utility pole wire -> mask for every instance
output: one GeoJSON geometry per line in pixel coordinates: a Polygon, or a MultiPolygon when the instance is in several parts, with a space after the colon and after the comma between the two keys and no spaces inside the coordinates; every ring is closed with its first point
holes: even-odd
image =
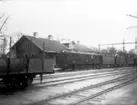
{"type": "Polygon", "coordinates": [[[130,26],[132,27],[128,27],[127,29],[137,28],[137,26],[130,26]]]}
{"type": "MultiPolygon", "coordinates": [[[[130,14],[126,14],[126,15],[137,19],[137,16],[132,15],[130,14]]],[[[137,28],[137,26],[132,26],[127,28],[125,29],[128,29],[137,28]]]]}
{"type": "Polygon", "coordinates": [[[137,16],[131,15],[132,14],[128,14],[126,15],[134,18],[137,18],[137,16]]]}

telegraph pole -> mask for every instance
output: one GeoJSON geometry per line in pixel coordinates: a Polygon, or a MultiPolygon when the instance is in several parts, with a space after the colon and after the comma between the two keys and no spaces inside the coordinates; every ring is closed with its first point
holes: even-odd
{"type": "Polygon", "coordinates": [[[123,38],[123,53],[125,50],[125,42],[123,38]]]}
{"type": "Polygon", "coordinates": [[[11,47],[12,41],[12,37],[10,35],[10,39],[9,48],[9,58],[11,58],[11,47]]]}
{"type": "MultiPolygon", "coordinates": [[[[135,39],[135,55],[136,53],[134,60],[134,61],[136,68],[136,73],[137,71],[137,36],[135,39]]],[[[131,15],[132,14],[127,14],[127,16],[129,16],[133,18],[136,18],[137,20],[137,16],[131,15]]],[[[128,27],[127,29],[137,28],[137,26],[130,26],[132,27],[128,27]]]]}
{"type": "Polygon", "coordinates": [[[135,54],[137,54],[137,36],[135,39],[135,54]]]}
{"type": "Polygon", "coordinates": [[[135,65],[136,69],[136,73],[137,71],[137,55],[136,57],[137,53],[137,36],[135,39],[135,55],[136,53],[134,60],[135,65]]]}
{"type": "Polygon", "coordinates": [[[42,62],[42,72],[40,76],[40,83],[42,83],[44,71],[45,69],[44,63],[45,63],[44,59],[45,61],[45,42],[43,42],[43,47],[42,45],[43,48],[42,59],[41,58],[42,62]]]}
{"type": "Polygon", "coordinates": [[[100,44],[98,44],[98,47],[100,53],[100,44]]]}

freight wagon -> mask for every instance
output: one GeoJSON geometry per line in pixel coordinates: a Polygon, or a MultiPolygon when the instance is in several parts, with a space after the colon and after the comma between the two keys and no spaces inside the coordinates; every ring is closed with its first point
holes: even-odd
{"type": "Polygon", "coordinates": [[[131,65],[133,66],[135,61],[133,60],[135,59],[128,57],[130,58],[126,58],[122,56],[116,55],[118,56],[107,55],[103,55],[92,53],[79,52],[65,51],[67,52],[62,52],[57,55],[56,58],[56,66],[57,68],[61,68],[63,71],[74,70],[78,70],[91,69],[102,68],[106,68],[121,67],[131,65]]]}
{"type": "Polygon", "coordinates": [[[128,66],[137,66],[137,56],[136,55],[134,56],[128,56],[127,58],[127,62],[128,66]]]}
{"type": "Polygon", "coordinates": [[[56,67],[58,67],[62,69],[64,71],[68,70],[72,70],[79,69],[77,70],[83,69],[98,68],[100,68],[100,66],[102,63],[102,56],[98,54],[93,53],[77,52],[70,52],[66,51],[68,52],[62,52],[57,55],[56,60],[56,67]]]}
{"type": "Polygon", "coordinates": [[[105,68],[114,67],[115,61],[115,57],[114,56],[106,55],[102,55],[103,59],[102,67],[105,68]]]}
{"type": "Polygon", "coordinates": [[[41,75],[41,78],[43,74],[51,73],[55,72],[53,70],[53,59],[49,59],[45,58],[46,59],[32,58],[27,58],[29,59],[23,58],[11,58],[13,59],[5,58],[1,58],[0,61],[0,78],[1,78],[3,83],[7,85],[9,87],[26,87],[32,83],[33,79],[36,75],[41,75]]]}
{"type": "Polygon", "coordinates": [[[127,59],[125,57],[121,56],[117,56],[115,59],[115,66],[120,67],[122,66],[126,66],[127,62],[127,59]]]}

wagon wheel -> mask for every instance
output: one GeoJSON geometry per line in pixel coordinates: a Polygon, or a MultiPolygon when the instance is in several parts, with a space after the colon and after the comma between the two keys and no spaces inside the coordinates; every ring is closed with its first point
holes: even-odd
{"type": "Polygon", "coordinates": [[[33,79],[33,77],[29,76],[31,77],[24,78],[20,83],[22,88],[28,87],[31,83],[32,85],[33,79]]]}
{"type": "Polygon", "coordinates": [[[3,78],[4,84],[5,84],[7,88],[14,88],[15,86],[15,80],[11,77],[5,77],[7,78],[3,78]]]}
{"type": "Polygon", "coordinates": [[[27,85],[31,85],[33,81],[33,79],[34,78],[30,77],[28,79],[27,77],[26,83],[27,81],[27,85]]]}

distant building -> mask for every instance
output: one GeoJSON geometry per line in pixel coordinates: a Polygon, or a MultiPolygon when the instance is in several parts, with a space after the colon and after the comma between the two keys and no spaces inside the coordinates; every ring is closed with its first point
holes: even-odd
{"type": "Polygon", "coordinates": [[[93,52],[92,49],[91,49],[84,45],[80,44],[79,40],[77,43],[73,41],[70,43],[62,43],[69,48],[69,50],[75,51],[78,52],[93,52]]]}

